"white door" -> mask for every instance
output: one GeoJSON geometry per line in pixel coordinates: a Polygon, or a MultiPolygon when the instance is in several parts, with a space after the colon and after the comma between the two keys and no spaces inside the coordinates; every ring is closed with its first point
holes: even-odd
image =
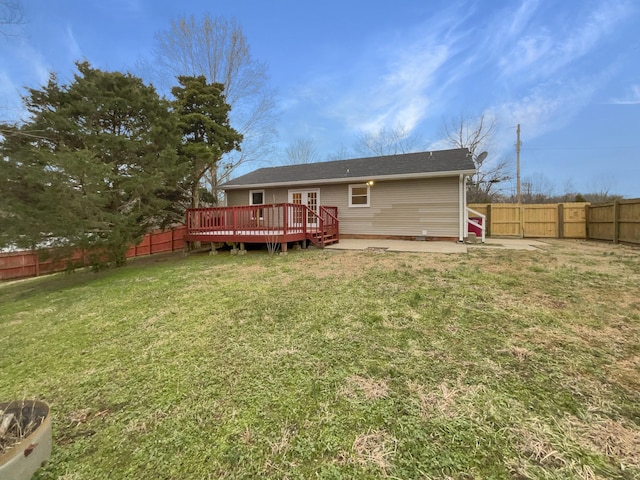
{"type": "MultiPolygon", "coordinates": [[[[313,212],[318,213],[319,199],[319,189],[312,189],[308,190],[289,190],[289,202],[295,204],[300,204],[305,205],[313,212]]],[[[307,226],[317,226],[317,216],[310,212],[307,212],[307,226]]],[[[294,215],[294,225],[301,226],[303,222],[302,211],[296,211],[294,215]]]]}

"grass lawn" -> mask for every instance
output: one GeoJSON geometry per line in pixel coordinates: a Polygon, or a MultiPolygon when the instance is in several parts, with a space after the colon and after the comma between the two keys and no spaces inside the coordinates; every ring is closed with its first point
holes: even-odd
{"type": "Polygon", "coordinates": [[[262,252],[239,257],[227,255],[158,256],[135,261],[123,268],[99,273],[79,272],[0,285],[0,400],[38,398],[49,402],[53,410],[54,448],[50,463],[35,476],[40,479],[395,478],[585,478],[640,479],[640,249],[596,243],[553,241],[541,251],[529,252],[475,248],[465,255],[300,251],[273,258],[262,252]]]}

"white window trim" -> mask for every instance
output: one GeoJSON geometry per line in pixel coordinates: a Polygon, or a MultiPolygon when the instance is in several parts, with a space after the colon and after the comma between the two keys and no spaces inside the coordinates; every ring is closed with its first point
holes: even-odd
{"type": "Polygon", "coordinates": [[[302,193],[315,192],[317,195],[317,204],[318,210],[321,205],[320,196],[320,188],[310,188],[308,189],[292,189],[288,190],[288,203],[293,203],[293,194],[296,193],[302,193]]]}
{"type": "Polygon", "coordinates": [[[371,200],[370,185],[364,183],[361,184],[350,184],[349,187],[348,206],[351,208],[363,208],[370,207],[371,200]],[[352,204],[352,198],[353,197],[352,192],[353,188],[361,188],[366,186],[367,190],[367,200],[366,204],[352,204]]]}
{"type": "Polygon", "coordinates": [[[249,193],[249,205],[254,205],[253,200],[253,194],[256,193],[262,193],[263,203],[261,204],[254,204],[257,205],[264,205],[265,203],[265,191],[264,189],[262,190],[250,190],[249,193]]]}
{"type": "MultiPolygon", "coordinates": [[[[265,190],[250,190],[249,193],[249,205],[264,205],[266,199],[265,194],[265,190]],[[262,193],[262,197],[263,201],[261,204],[254,204],[253,201],[253,194],[255,193],[262,193]]],[[[259,220],[263,220],[263,209],[259,209],[259,220]]]]}

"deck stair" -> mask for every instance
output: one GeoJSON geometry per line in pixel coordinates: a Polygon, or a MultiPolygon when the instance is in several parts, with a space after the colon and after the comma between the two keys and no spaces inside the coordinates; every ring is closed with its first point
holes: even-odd
{"type": "Polygon", "coordinates": [[[339,242],[338,236],[336,232],[330,232],[324,231],[326,232],[315,232],[308,235],[308,239],[318,247],[323,248],[328,245],[334,244],[339,242]]]}
{"type": "Polygon", "coordinates": [[[314,220],[312,224],[316,226],[307,229],[307,238],[316,245],[321,248],[339,242],[339,223],[337,217],[337,207],[332,207],[320,206],[317,214],[313,210],[308,209],[307,213],[310,218],[314,220]]]}

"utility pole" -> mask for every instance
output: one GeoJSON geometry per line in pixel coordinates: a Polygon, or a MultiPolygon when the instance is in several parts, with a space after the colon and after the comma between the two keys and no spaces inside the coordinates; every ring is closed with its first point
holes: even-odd
{"type": "Polygon", "coordinates": [[[518,124],[517,127],[516,155],[517,167],[517,203],[521,205],[521,193],[520,172],[520,150],[521,146],[520,135],[520,124],[518,124]]]}

